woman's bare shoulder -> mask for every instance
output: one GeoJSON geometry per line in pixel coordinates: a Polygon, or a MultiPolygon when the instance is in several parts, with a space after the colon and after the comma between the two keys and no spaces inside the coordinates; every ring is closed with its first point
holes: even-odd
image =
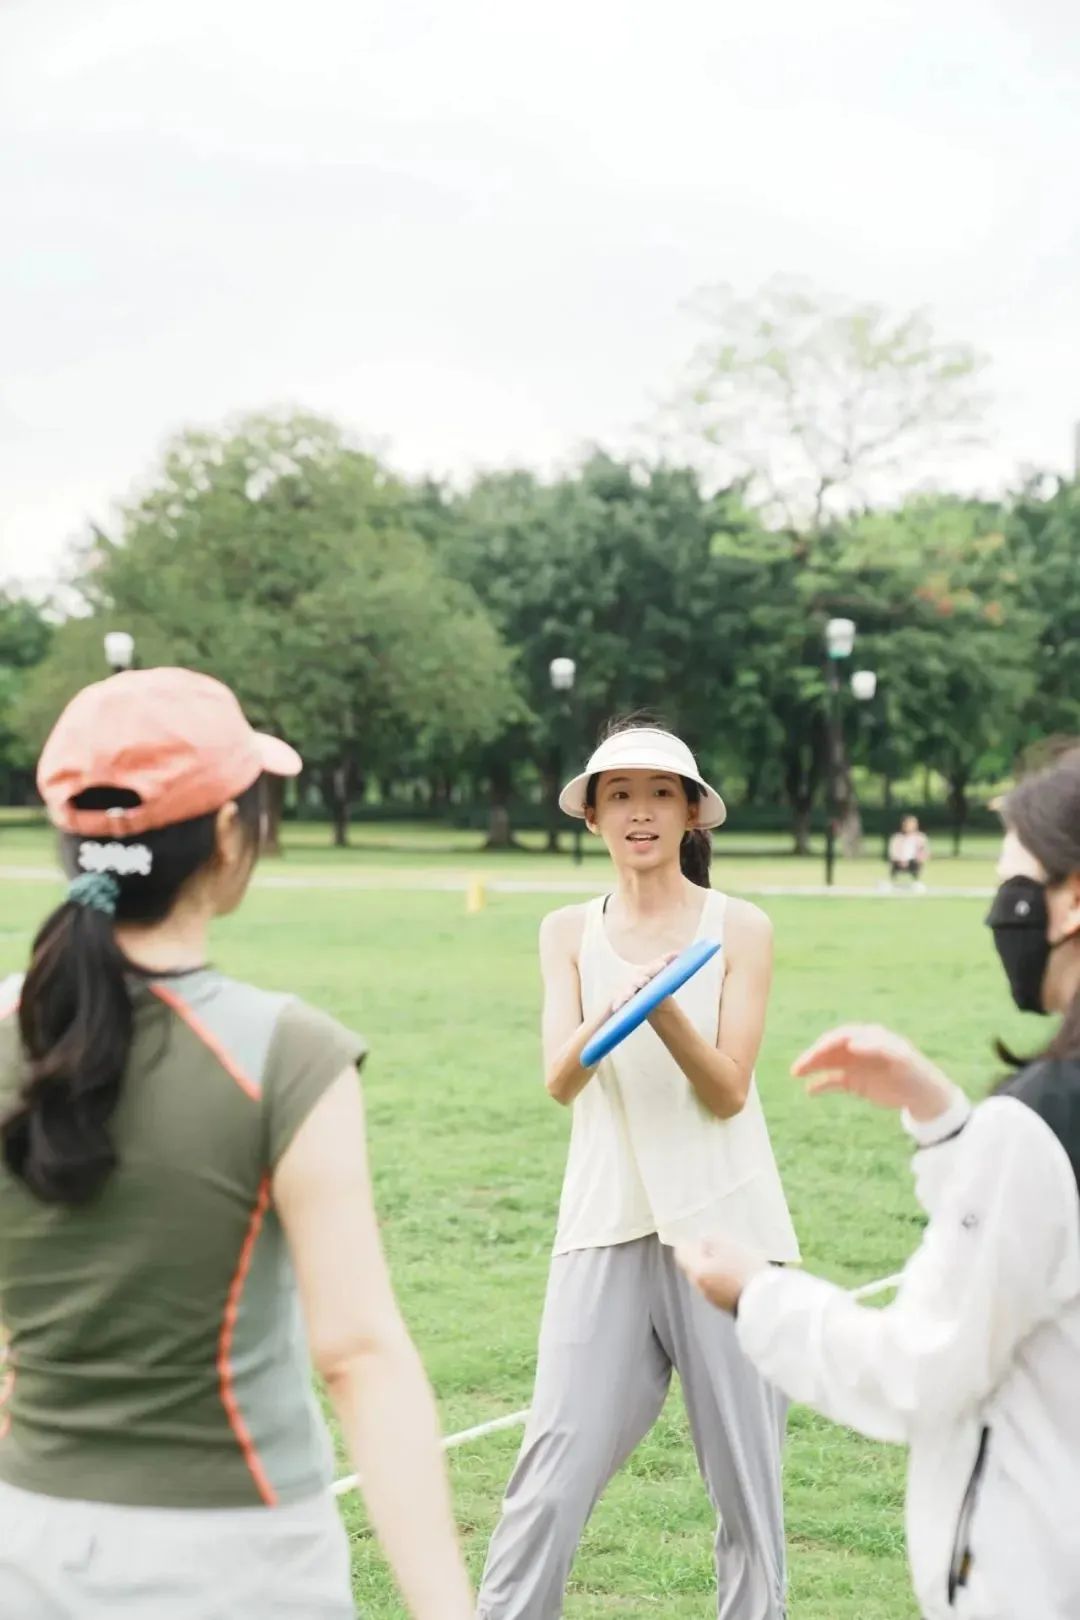
{"type": "Polygon", "coordinates": [[[561,907],[547,914],[541,922],[539,939],[541,954],[546,960],[566,956],[575,959],[581,944],[588,906],[585,902],[561,907]]]}
{"type": "Polygon", "coordinates": [[[755,945],[766,950],[771,943],[774,931],[771,919],[763,909],[752,902],[742,898],[726,897],[726,930],[730,945],[742,944],[752,949],[755,945]]]}

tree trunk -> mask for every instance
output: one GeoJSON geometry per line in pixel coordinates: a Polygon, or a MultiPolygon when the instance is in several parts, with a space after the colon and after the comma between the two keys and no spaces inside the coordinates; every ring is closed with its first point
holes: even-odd
{"type": "Polygon", "coordinates": [[[820,721],[816,715],[811,722],[803,741],[796,739],[789,743],[783,760],[783,777],[785,794],[792,813],[793,853],[797,855],[810,855],[811,817],[821,772],[822,763],[827,757],[827,737],[820,721]]]}
{"type": "Polygon", "coordinates": [[[762,781],[766,765],[764,751],[755,749],[747,766],[745,789],[742,800],[743,807],[753,807],[757,805],[760,798],[762,781]]]}
{"type": "Polygon", "coordinates": [[[853,796],[838,818],[838,834],[841,850],[846,859],[858,859],[862,853],[862,824],[860,810],[857,802],[853,796]]]}
{"type": "Polygon", "coordinates": [[[966,790],[969,780],[967,771],[957,769],[951,774],[949,780],[949,805],[951,818],[952,840],[952,852],[954,857],[959,857],[961,853],[963,833],[967,818],[969,806],[966,790]]]}
{"type": "Polygon", "coordinates": [[[438,771],[435,775],[431,784],[430,804],[433,811],[444,816],[449,810],[452,802],[452,782],[450,776],[446,772],[438,771]]]}
{"type": "Polygon", "coordinates": [[[325,801],[331,811],[333,830],[333,847],[346,848],[349,842],[349,806],[348,773],[344,765],[325,770],[322,774],[322,789],[325,801]]]}
{"type": "Polygon", "coordinates": [[[489,824],[485,848],[490,850],[507,849],[515,846],[511,824],[509,804],[512,787],[512,774],[507,762],[499,761],[493,766],[490,777],[489,824]]]}
{"type": "Polygon", "coordinates": [[[347,796],[341,795],[334,799],[333,816],[333,844],[335,848],[347,848],[349,843],[349,809],[347,796]]]}
{"type": "Polygon", "coordinates": [[[280,857],[282,853],[280,838],[285,796],[285,779],[268,775],[265,779],[266,785],[266,812],[265,835],[262,852],[263,856],[280,857]]]}
{"type": "Polygon", "coordinates": [[[810,838],[811,834],[811,806],[807,804],[800,804],[793,807],[793,817],[792,826],[794,842],[793,847],[793,854],[808,856],[811,852],[810,838]]]}
{"type": "Polygon", "coordinates": [[[842,739],[839,744],[839,756],[837,764],[837,833],[842,853],[846,859],[856,859],[862,854],[862,828],[861,815],[845,745],[842,739]]]}
{"type": "Polygon", "coordinates": [[[882,859],[888,859],[888,850],[892,827],[893,809],[893,781],[890,773],[886,773],[883,780],[883,821],[882,844],[882,859]]]}
{"type": "Polygon", "coordinates": [[[514,843],[508,806],[504,803],[499,802],[493,797],[490,805],[488,835],[485,845],[487,850],[507,849],[513,847],[514,843]]]}

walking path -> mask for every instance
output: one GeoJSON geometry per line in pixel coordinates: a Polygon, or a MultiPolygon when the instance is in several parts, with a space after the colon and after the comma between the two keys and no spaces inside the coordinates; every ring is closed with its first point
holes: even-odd
{"type": "MultiPolygon", "coordinates": [[[[285,873],[261,871],[254,879],[254,888],[273,890],[332,890],[411,891],[426,893],[466,893],[477,881],[491,894],[595,895],[604,891],[605,883],[572,878],[536,879],[487,878],[460,871],[442,874],[431,868],[386,868],[345,872],[314,871],[285,873]]],[[[958,898],[990,899],[994,891],[989,887],[943,887],[920,893],[909,890],[880,889],[872,886],[822,885],[791,886],[734,882],[731,891],[746,897],[815,898],[912,901],[958,898]]],[[[59,882],[56,868],[36,866],[0,866],[0,882],[59,882]]]]}

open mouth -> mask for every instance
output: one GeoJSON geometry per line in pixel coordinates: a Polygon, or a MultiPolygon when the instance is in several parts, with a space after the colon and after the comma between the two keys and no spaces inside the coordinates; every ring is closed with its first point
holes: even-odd
{"type": "Polygon", "coordinates": [[[633,844],[651,845],[658,841],[658,835],[651,833],[639,832],[627,834],[627,841],[633,844]]]}

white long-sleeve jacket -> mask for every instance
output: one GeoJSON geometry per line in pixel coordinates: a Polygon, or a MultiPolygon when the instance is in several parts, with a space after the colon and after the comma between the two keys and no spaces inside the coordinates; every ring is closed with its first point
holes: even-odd
{"type": "Polygon", "coordinates": [[[906,1519],[910,1565],[924,1620],[1080,1620],[1080,1062],[1036,1063],[974,1110],[959,1092],[947,1113],[927,1127],[904,1121],[919,1146],[914,1161],[917,1194],[931,1220],[892,1304],[881,1310],[858,1305],[842,1289],[809,1275],[774,1268],[755,1277],[742,1293],[737,1326],[740,1343],[761,1372],[793,1398],[869,1436],[910,1445],[906,1519]]]}

